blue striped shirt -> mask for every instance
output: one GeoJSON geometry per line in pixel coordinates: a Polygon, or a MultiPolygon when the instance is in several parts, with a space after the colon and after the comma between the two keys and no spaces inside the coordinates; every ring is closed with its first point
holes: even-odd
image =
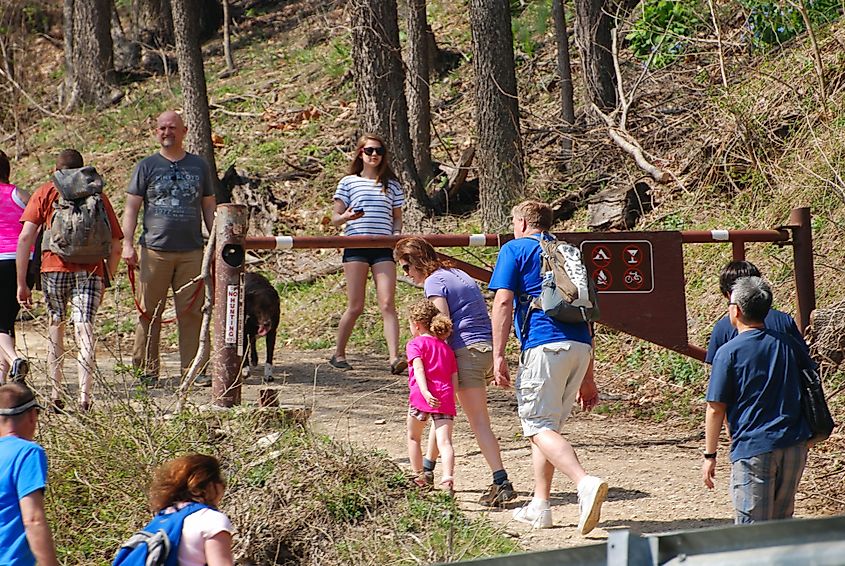
{"type": "Polygon", "coordinates": [[[358,219],[348,221],[344,228],[344,234],[348,236],[359,235],[393,235],[393,209],[402,207],[405,203],[404,195],[400,185],[394,178],[388,181],[388,191],[382,191],[382,184],[371,179],[361,177],[357,175],[349,175],[341,179],[332,199],[340,200],[347,209],[364,210],[364,216],[358,219]]]}

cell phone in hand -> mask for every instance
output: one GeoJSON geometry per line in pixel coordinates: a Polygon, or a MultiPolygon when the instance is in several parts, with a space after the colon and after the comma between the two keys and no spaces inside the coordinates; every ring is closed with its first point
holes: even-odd
{"type": "Polygon", "coordinates": [[[358,214],[364,214],[365,210],[361,208],[357,208],[359,209],[353,209],[354,212],[358,214]]]}

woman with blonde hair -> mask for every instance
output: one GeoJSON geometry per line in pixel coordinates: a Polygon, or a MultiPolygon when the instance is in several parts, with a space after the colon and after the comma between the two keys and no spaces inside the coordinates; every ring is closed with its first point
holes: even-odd
{"type": "MultiPolygon", "coordinates": [[[[348,175],[341,179],[333,196],[332,225],[344,227],[344,236],[398,235],[402,228],[402,207],[405,203],[403,191],[389,165],[389,156],[383,139],[376,134],[366,133],[358,141],[348,175]]],[[[391,248],[345,248],[342,259],[348,303],[339,323],[336,348],[329,362],[335,368],[347,370],[352,368],[346,358],[346,347],[356,321],[363,311],[367,277],[371,270],[384,326],[384,336],[388,347],[391,373],[398,375],[407,368],[407,362],[399,356],[399,325],[395,305],[396,272],[391,248]]]]}
{"type": "MultiPolygon", "coordinates": [[[[499,506],[517,497],[503,464],[498,441],[492,430],[487,405],[487,384],[492,375],[493,360],[491,322],[484,299],[476,282],[462,270],[444,265],[432,246],[421,237],[402,238],[394,247],[394,257],[405,273],[416,283],[424,286],[425,295],[440,312],[450,317],[454,328],[449,343],[455,353],[458,366],[458,384],[457,395],[480,449],[492,472],[493,481],[479,500],[480,505],[499,506]]],[[[433,472],[438,453],[437,446],[430,433],[427,453],[422,466],[433,482],[433,472]]]]}

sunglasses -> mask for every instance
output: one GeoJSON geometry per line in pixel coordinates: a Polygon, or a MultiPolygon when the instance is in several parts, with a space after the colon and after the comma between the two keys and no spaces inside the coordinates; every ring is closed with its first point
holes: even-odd
{"type": "Polygon", "coordinates": [[[403,271],[407,274],[409,274],[411,268],[410,264],[406,264],[408,263],[404,264],[401,264],[401,267],[403,271]]]}
{"type": "Polygon", "coordinates": [[[384,156],[386,152],[384,147],[363,147],[361,151],[370,157],[374,153],[380,156],[384,156]]]}

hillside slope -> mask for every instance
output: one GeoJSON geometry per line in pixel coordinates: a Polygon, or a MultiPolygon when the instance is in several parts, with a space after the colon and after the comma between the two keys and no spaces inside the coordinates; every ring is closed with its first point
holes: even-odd
{"type": "MultiPolygon", "coordinates": [[[[722,86],[718,53],[709,31],[699,34],[688,53],[660,69],[643,73],[643,63],[623,47],[619,53],[625,93],[638,83],[629,111],[628,129],[655,162],[675,174],[673,183],[651,187],[655,209],[645,212],[636,228],[646,230],[771,228],[785,222],[792,207],[810,205],[813,212],[818,303],[822,307],[842,300],[840,245],[845,227],[845,184],[839,174],[845,162],[843,107],[845,25],[838,22],[817,31],[818,51],[827,91],[820,94],[811,41],[801,36],[777,51],[749,53],[741,41],[744,20],[725,17],[723,30],[726,88],[722,86]]],[[[212,119],[221,171],[232,165],[261,182],[249,192],[237,192],[235,197],[274,211],[272,215],[254,218],[254,231],[282,234],[334,233],[323,222],[335,184],[346,167],[349,145],[357,128],[354,89],[350,73],[349,16],[342,1],[294,2],[251,15],[240,24],[235,43],[239,74],[218,79],[223,63],[218,39],[205,46],[212,119]],[[315,170],[316,174],[290,175],[302,169],[315,170]]],[[[548,2],[534,2],[515,16],[519,86],[529,194],[552,203],[589,184],[623,188],[643,179],[643,172],[608,138],[607,129],[582,107],[578,111],[574,160],[562,164],[558,148],[564,134],[558,115],[559,96],[554,43],[549,24],[538,17],[548,2]]],[[[119,211],[122,207],[122,193],[135,162],[156,149],[151,134],[154,117],[162,110],[181,106],[176,77],[154,77],[126,85],[127,95],[117,107],[68,115],[45,115],[16,141],[27,153],[14,164],[13,182],[33,188],[48,178],[54,153],[66,146],[77,147],[103,174],[119,211]]],[[[603,410],[699,426],[706,369],[699,364],[623,335],[603,330],[598,335],[598,380],[612,400],[603,410]]],[[[431,1],[428,9],[439,47],[455,54],[456,66],[431,81],[435,159],[454,164],[461,150],[473,143],[472,65],[466,2],[431,1]]],[[[333,249],[320,252],[263,256],[262,270],[274,275],[283,294],[283,338],[294,347],[321,348],[332,343],[339,310],[343,304],[340,276],[329,275],[305,286],[289,283],[293,275],[337,261],[333,249]]],[[[685,252],[689,330],[693,341],[704,344],[712,324],[724,309],[717,282],[719,267],[731,258],[728,246],[690,246],[685,252]]],[[[789,249],[762,244],[749,246],[748,257],[760,266],[776,288],[776,303],[791,313],[795,297],[789,249]]],[[[843,486],[843,467],[832,455],[842,444],[839,436],[822,447],[811,465],[825,467],[818,505],[838,509],[844,504],[826,495],[843,486]]],[[[369,305],[351,342],[359,349],[381,350],[378,311],[369,305]]],[[[61,42],[32,39],[46,82],[60,74],[61,42]]],[[[472,215],[428,220],[413,229],[435,232],[478,231],[478,219],[472,215]]],[[[583,206],[559,229],[586,230],[587,214],[583,206]]],[[[491,263],[495,252],[456,251],[474,262],[491,263]]],[[[828,391],[838,390],[845,380],[838,371],[826,376],[828,391]]],[[[583,99],[576,52],[573,46],[577,99],[583,99]]],[[[402,288],[398,303],[405,305],[416,291],[402,288]]],[[[845,407],[837,395],[832,401],[841,421],[845,407]]],[[[124,321],[115,323],[119,332],[132,330],[124,321]]]]}

